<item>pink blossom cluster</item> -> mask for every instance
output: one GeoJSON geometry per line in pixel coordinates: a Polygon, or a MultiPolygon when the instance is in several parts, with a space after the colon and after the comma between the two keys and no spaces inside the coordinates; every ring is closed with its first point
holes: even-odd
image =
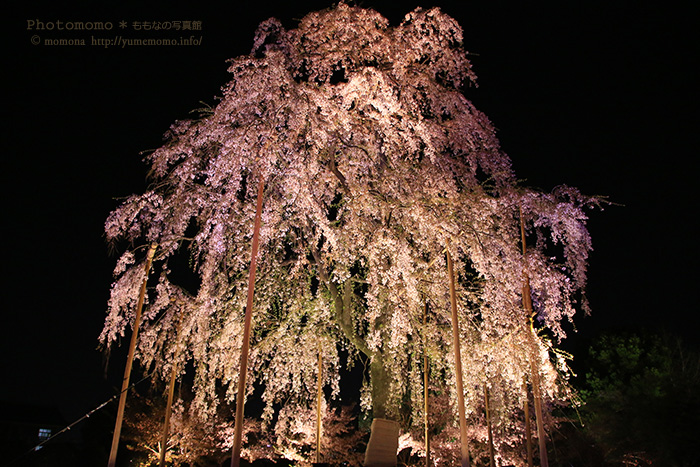
{"type": "MultiPolygon", "coordinates": [[[[332,398],[339,397],[341,354],[368,357],[373,369],[361,402],[377,414],[397,415],[406,400],[414,401],[408,426],[420,424],[422,383],[418,370],[423,355],[430,355],[431,374],[451,385],[454,381],[446,250],[455,261],[465,380],[470,417],[477,419],[483,404],[481,388],[489,384],[502,407],[502,427],[522,405],[522,383],[528,379],[529,361],[525,350],[529,329],[522,296],[525,276],[531,284],[536,324],[559,340],[566,336],[561,325],[580,309],[590,243],[584,209],[595,201],[566,186],[547,194],[518,186],[509,158],[501,151],[492,123],[465,98],[464,85],[475,78],[462,43],[462,30],[454,20],[437,9],[412,11],[396,28],[375,11],[340,3],[337,7],[305,16],[295,29],[287,30],[274,18],[259,25],[251,54],[230,60],[231,81],[224,86],[219,104],[199,119],[174,123],[164,145],[148,156],[153,184],[148,192],[128,198],[107,218],[107,238],[136,245],[154,242],[159,245],[153,276],[139,346],[140,359],[167,374],[172,365],[190,363],[194,373],[193,404],[197,411],[213,413],[221,402],[221,385],[229,402],[235,398],[257,186],[262,179],[264,194],[248,395],[256,381],[263,385],[264,421],[270,423],[279,404],[300,408],[315,396],[318,352],[323,354],[323,384],[331,387],[332,398]],[[169,265],[185,255],[199,281],[195,291],[177,283],[169,265]],[[523,255],[520,233],[521,215],[526,229],[527,254],[523,255]],[[427,302],[428,324],[422,323],[427,302]]],[[[140,253],[129,247],[119,261],[101,341],[108,346],[132,323],[135,298],[144,276],[140,253]]],[[[543,352],[538,362],[546,394],[553,398],[560,383],[547,346],[538,340],[543,352]]]]}

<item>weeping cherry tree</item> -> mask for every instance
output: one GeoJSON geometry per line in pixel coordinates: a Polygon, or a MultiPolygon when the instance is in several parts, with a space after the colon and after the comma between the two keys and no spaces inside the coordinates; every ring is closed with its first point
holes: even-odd
{"type": "MultiPolygon", "coordinates": [[[[333,399],[340,395],[340,369],[359,359],[368,363],[368,376],[360,396],[362,408],[375,418],[401,421],[404,430],[423,426],[422,357],[430,354],[431,378],[441,378],[456,399],[449,296],[446,250],[454,260],[468,417],[474,418],[483,405],[484,383],[491,377],[493,401],[510,401],[505,414],[522,409],[522,388],[530,370],[529,355],[523,350],[528,328],[522,293],[525,273],[530,281],[536,326],[556,341],[566,336],[562,326],[579,308],[590,244],[584,208],[594,201],[565,186],[546,194],[518,186],[508,157],[501,151],[492,123],[463,94],[475,80],[457,22],[437,9],[412,11],[394,28],[378,12],[341,3],[336,7],[306,15],[294,29],[286,29],[273,17],[258,26],[251,54],[230,60],[231,81],[223,87],[219,105],[197,119],[175,122],[167,133],[164,145],[147,156],[152,184],[146,193],[130,196],[107,218],[107,238],[128,245],[118,261],[101,342],[109,347],[133,325],[134,301],[144,277],[145,245],[158,244],[136,356],[168,380],[172,365],[191,368],[194,398],[189,409],[203,416],[236,399],[257,188],[262,181],[264,189],[247,395],[258,382],[262,388],[264,422],[284,425],[300,410],[315,406],[319,351],[323,356],[320,374],[333,399]],[[195,286],[178,283],[174,264],[185,255],[197,277],[195,286]],[[524,257],[520,240],[520,210],[523,214],[529,246],[524,257]],[[426,302],[431,312],[424,324],[426,302]]],[[[556,362],[539,339],[536,367],[541,374],[543,397],[556,397],[556,362]]]]}

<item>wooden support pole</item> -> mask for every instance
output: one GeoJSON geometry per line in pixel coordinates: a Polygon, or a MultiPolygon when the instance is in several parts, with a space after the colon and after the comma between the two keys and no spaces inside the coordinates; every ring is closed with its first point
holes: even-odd
{"type": "Polygon", "coordinates": [[[121,390],[116,421],[108,463],[108,467],[113,467],[115,466],[126,401],[130,380],[130,373],[131,373],[140,324],[148,277],[157,246],[154,242],[150,246],[144,268],[145,270],[145,276],[140,289],[134,320],[133,329],[125,369],[121,390]]]}
{"type": "MultiPolygon", "coordinates": [[[[540,462],[540,467],[548,467],[548,459],[546,445],[546,435],[543,423],[543,416],[541,400],[541,392],[537,351],[536,336],[533,319],[534,316],[528,272],[524,270],[524,283],[522,289],[522,299],[528,322],[529,327],[528,332],[528,346],[530,350],[531,380],[537,427],[540,462]]],[[[522,210],[519,206],[519,212],[521,236],[522,251],[524,259],[527,265],[527,259],[526,240],[522,210]]]]}
{"type": "Polygon", "coordinates": [[[257,203],[252,246],[251,262],[249,274],[249,280],[243,339],[240,362],[240,371],[238,385],[237,402],[235,418],[234,441],[231,463],[231,467],[239,467],[241,450],[245,392],[251,325],[254,294],[255,274],[257,262],[257,256],[263,199],[263,194],[264,182],[262,176],[259,182],[257,196],[257,203]]]}
{"type": "Polygon", "coordinates": [[[469,467],[469,458],[465,409],[462,371],[460,345],[459,328],[457,309],[456,296],[455,279],[453,262],[449,250],[449,241],[448,239],[447,257],[451,303],[452,321],[453,341],[455,364],[455,371],[460,429],[461,451],[461,467],[469,467]]]}
{"type": "Polygon", "coordinates": [[[486,416],[487,426],[488,432],[489,454],[489,467],[495,467],[495,456],[493,438],[491,417],[489,401],[489,393],[487,385],[484,385],[485,410],[486,416]]]}
{"type": "Polygon", "coordinates": [[[425,462],[425,467],[430,467],[431,463],[430,456],[429,414],[429,362],[427,348],[427,338],[426,333],[428,306],[427,300],[424,307],[423,324],[424,328],[423,337],[424,354],[423,361],[423,375],[424,397],[424,423],[425,449],[426,453],[425,462]]]}
{"type": "Polygon", "coordinates": [[[161,445],[159,463],[159,467],[165,467],[165,461],[169,431],[169,426],[172,409],[172,405],[174,396],[174,390],[177,377],[177,366],[174,360],[172,364],[171,374],[169,383],[168,394],[165,416],[161,438],[161,445]]]}
{"type": "MultiPolygon", "coordinates": [[[[548,459],[546,445],[546,435],[543,424],[543,416],[541,400],[541,392],[539,374],[538,368],[533,355],[531,362],[532,383],[533,397],[535,409],[538,439],[540,462],[540,467],[548,467],[548,459]]],[[[534,330],[531,328],[531,348],[533,348],[532,352],[534,355],[535,349],[534,330]]]]}
{"type": "Polygon", "coordinates": [[[530,416],[527,383],[523,381],[523,391],[525,398],[523,407],[524,411],[526,437],[527,463],[528,467],[533,467],[533,454],[532,437],[530,420],[530,416]]]}
{"type": "Polygon", "coordinates": [[[318,340],[318,364],[317,397],[316,444],[316,448],[315,463],[321,463],[321,444],[322,422],[322,403],[323,393],[322,389],[323,385],[323,370],[322,347],[320,339],[318,340]]]}
{"type": "MultiPolygon", "coordinates": [[[[162,430],[161,441],[161,447],[159,463],[159,467],[165,467],[165,460],[167,449],[167,442],[169,435],[169,426],[172,410],[172,406],[174,395],[174,389],[178,374],[177,359],[177,347],[176,345],[172,361],[171,373],[168,390],[168,395],[166,405],[165,417],[162,430]]],[[[179,339],[181,335],[182,325],[182,317],[177,323],[175,339],[179,339]]]]}

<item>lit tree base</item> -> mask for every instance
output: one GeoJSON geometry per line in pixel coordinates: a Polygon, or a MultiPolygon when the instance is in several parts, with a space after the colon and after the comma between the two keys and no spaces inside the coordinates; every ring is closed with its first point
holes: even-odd
{"type": "Polygon", "coordinates": [[[395,421],[379,418],[375,418],[372,423],[370,439],[366,449],[364,467],[378,467],[397,466],[398,436],[399,438],[399,424],[395,421]]]}

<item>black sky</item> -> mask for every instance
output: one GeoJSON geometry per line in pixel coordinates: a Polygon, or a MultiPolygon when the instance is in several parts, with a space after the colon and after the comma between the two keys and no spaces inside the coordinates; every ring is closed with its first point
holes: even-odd
{"type": "MultiPolygon", "coordinates": [[[[115,257],[110,256],[102,234],[103,222],[120,197],[145,190],[147,169],[139,152],[158,147],[168,126],[205,102],[211,105],[228,78],[226,59],[249,52],[257,23],[275,15],[289,28],[307,12],[331,5],[322,1],[269,1],[241,9],[237,1],[225,8],[193,1],[180,8],[160,1],[141,7],[28,2],[4,21],[5,107],[2,130],[3,256],[2,336],[0,340],[0,400],[56,404],[69,419],[78,417],[107,398],[117,380],[103,381],[100,354],[95,350],[106,307],[115,257]],[[179,34],[151,31],[150,38],[202,36],[201,46],[104,48],[90,45],[91,37],[138,37],[133,29],[119,30],[119,21],[202,21],[202,30],[179,34]],[[110,34],[27,30],[27,19],[46,21],[110,21],[116,26],[110,34]],[[83,38],[86,47],[31,45],[34,34],[44,38],[83,38]]],[[[520,178],[528,185],[547,190],[561,183],[577,186],[583,193],[605,195],[618,205],[591,214],[590,228],[594,243],[588,292],[594,309],[591,318],[577,317],[578,335],[572,336],[573,348],[582,349],[589,338],[606,329],[665,328],[692,341],[697,333],[697,156],[698,106],[697,39],[690,10],[665,2],[515,2],[465,1],[399,2],[368,0],[360,5],[375,8],[395,23],[416,6],[439,6],[461,23],[480,86],[468,89],[466,96],[491,118],[520,178]]],[[[120,373],[124,359],[110,362],[120,373]]]]}

